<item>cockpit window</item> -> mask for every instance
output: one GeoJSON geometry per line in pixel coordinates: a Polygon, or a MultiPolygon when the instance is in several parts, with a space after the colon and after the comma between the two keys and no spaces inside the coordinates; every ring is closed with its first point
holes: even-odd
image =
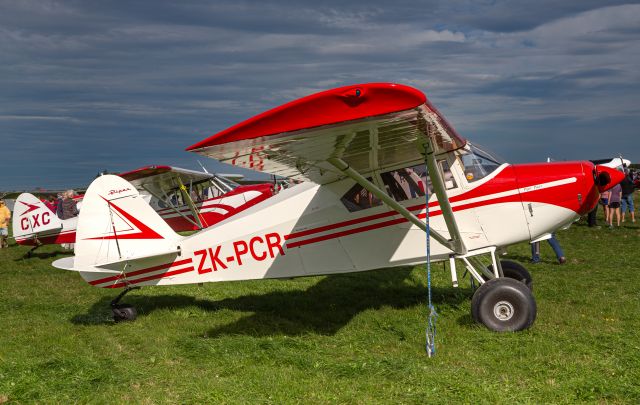
{"type": "Polygon", "coordinates": [[[464,169],[465,176],[468,182],[474,182],[485,177],[498,168],[501,164],[501,159],[497,158],[492,154],[488,152],[479,146],[468,143],[464,149],[459,150],[460,154],[460,159],[464,169]]]}
{"type": "Polygon", "coordinates": [[[443,177],[445,189],[449,190],[452,189],[457,188],[457,184],[453,175],[451,172],[448,161],[446,159],[442,159],[437,161],[440,167],[443,177]]]}
{"type": "MultiPolygon", "coordinates": [[[[363,188],[360,184],[355,184],[341,199],[342,202],[350,212],[354,212],[382,205],[380,200],[367,190],[363,188]]],[[[366,180],[372,181],[372,177],[366,180]]]]}
{"type": "MultiPolygon", "coordinates": [[[[426,173],[425,165],[417,165],[412,167],[399,169],[386,172],[380,174],[382,180],[385,186],[386,192],[397,201],[403,201],[423,196],[425,195],[425,184],[428,184],[426,173]]],[[[431,186],[428,193],[432,193],[431,186]]]]}

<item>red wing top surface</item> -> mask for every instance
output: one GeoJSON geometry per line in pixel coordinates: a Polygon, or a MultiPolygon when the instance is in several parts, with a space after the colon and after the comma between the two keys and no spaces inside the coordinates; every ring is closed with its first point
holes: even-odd
{"type": "Polygon", "coordinates": [[[339,88],[318,93],[293,101],[249,119],[191,146],[188,150],[237,166],[292,178],[324,184],[338,180],[345,176],[325,161],[331,157],[339,157],[362,174],[366,174],[374,170],[406,164],[423,162],[423,158],[416,144],[426,134],[434,139],[438,154],[454,150],[463,146],[465,142],[430,103],[422,92],[407,86],[388,83],[370,83],[339,88]]]}

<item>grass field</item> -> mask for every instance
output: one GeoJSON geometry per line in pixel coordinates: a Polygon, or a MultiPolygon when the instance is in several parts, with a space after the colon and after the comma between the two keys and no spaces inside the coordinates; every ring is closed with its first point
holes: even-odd
{"type": "MultiPolygon", "coordinates": [[[[136,306],[140,314],[135,323],[113,323],[108,305],[115,292],[87,286],[76,273],[53,269],[49,264],[62,254],[57,246],[44,247],[31,259],[21,259],[28,249],[14,245],[0,252],[0,403],[72,403],[451,403],[640,403],[640,281],[638,277],[639,226],[628,222],[618,229],[591,229],[581,222],[557,234],[568,258],[567,265],[558,265],[548,244],[542,244],[543,264],[527,265],[534,277],[534,292],[538,306],[537,322],[526,332],[497,334],[473,323],[470,314],[471,289],[466,278],[459,289],[451,288],[448,273],[440,264],[434,265],[435,305],[438,312],[437,357],[428,359],[423,348],[427,312],[425,267],[385,269],[366,273],[276,281],[236,282],[174,287],[150,287],[131,293],[124,301],[136,306]]],[[[530,255],[528,243],[510,247],[507,258],[526,263],[530,255]]]]}

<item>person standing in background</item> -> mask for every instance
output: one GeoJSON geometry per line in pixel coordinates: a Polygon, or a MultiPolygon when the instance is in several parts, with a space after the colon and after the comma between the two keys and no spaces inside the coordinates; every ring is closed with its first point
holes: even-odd
{"type": "Polygon", "coordinates": [[[4,200],[0,199],[0,248],[8,248],[8,233],[9,221],[11,217],[11,212],[5,204],[4,200]]]}
{"type": "Polygon", "coordinates": [[[49,199],[44,201],[45,206],[50,209],[53,213],[56,213],[57,211],[57,207],[58,203],[56,197],[54,196],[50,196],[49,199]]]}
{"type": "Polygon", "coordinates": [[[609,190],[610,195],[609,198],[609,227],[613,229],[613,218],[615,214],[618,226],[620,226],[621,219],[620,214],[620,207],[621,203],[622,189],[620,184],[616,184],[614,187],[609,190]]]}
{"type": "MultiPolygon", "coordinates": [[[[554,234],[552,234],[550,238],[546,239],[556,255],[559,264],[563,264],[566,263],[566,258],[562,249],[559,243],[554,234]]],[[[532,257],[531,262],[535,264],[540,262],[540,242],[533,242],[531,245],[532,257]]]]}
{"type": "Polygon", "coordinates": [[[622,195],[621,198],[621,204],[622,222],[625,222],[625,214],[628,209],[632,222],[636,223],[635,216],[633,198],[633,194],[635,187],[630,175],[628,169],[625,169],[625,177],[620,183],[622,195]]]}
{"type": "Polygon", "coordinates": [[[72,218],[78,216],[79,212],[77,208],[77,203],[73,198],[75,194],[73,190],[67,190],[64,194],[64,198],[62,201],[62,215],[61,219],[67,219],[72,218]]]}
{"type": "Polygon", "coordinates": [[[609,190],[602,193],[601,194],[600,203],[603,207],[604,211],[605,221],[608,225],[609,221],[610,213],[609,205],[610,190],[609,190]]]}

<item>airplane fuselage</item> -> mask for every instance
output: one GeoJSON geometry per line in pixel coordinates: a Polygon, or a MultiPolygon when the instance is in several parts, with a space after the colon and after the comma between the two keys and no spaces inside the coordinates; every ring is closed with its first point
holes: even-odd
{"type": "MultiPolygon", "coordinates": [[[[126,279],[92,273],[81,273],[92,285],[111,288],[129,285],[158,285],[304,276],[361,271],[393,266],[413,265],[426,262],[425,233],[395,211],[363,194],[357,199],[360,206],[346,200],[356,183],[349,178],[327,185],[304,183],[289,189],[216,225],[177,242],[181,254],[172,260],[157,258],[127,272],[126,279]]],[[[449,164],[449,198],[465,245],[469,251],[490,247],[504,247],[518,242],[538,239],[573,221],[593,208],[599,195],[593,181],[593,165],[588,162],[551,163],[526,165],[502,165],[480,180],[469,183],[461,166],[456,166],[455,155],[451,153],[449,164]]],[[[421,219],[426,218],[426,199],[407,189],[402,205],[421,219]]],[[[447,228],[435,196],[431,194],[429,198],[429,223],[431,228],[447,236],[447,228]]],[[[446,260],[453,254],[451,250],[431,239],[431,261],[446,260]]],[[[392,189],[385,181],[393,177],[374,173],[370,176],[382,188],[392,189]]]]}

